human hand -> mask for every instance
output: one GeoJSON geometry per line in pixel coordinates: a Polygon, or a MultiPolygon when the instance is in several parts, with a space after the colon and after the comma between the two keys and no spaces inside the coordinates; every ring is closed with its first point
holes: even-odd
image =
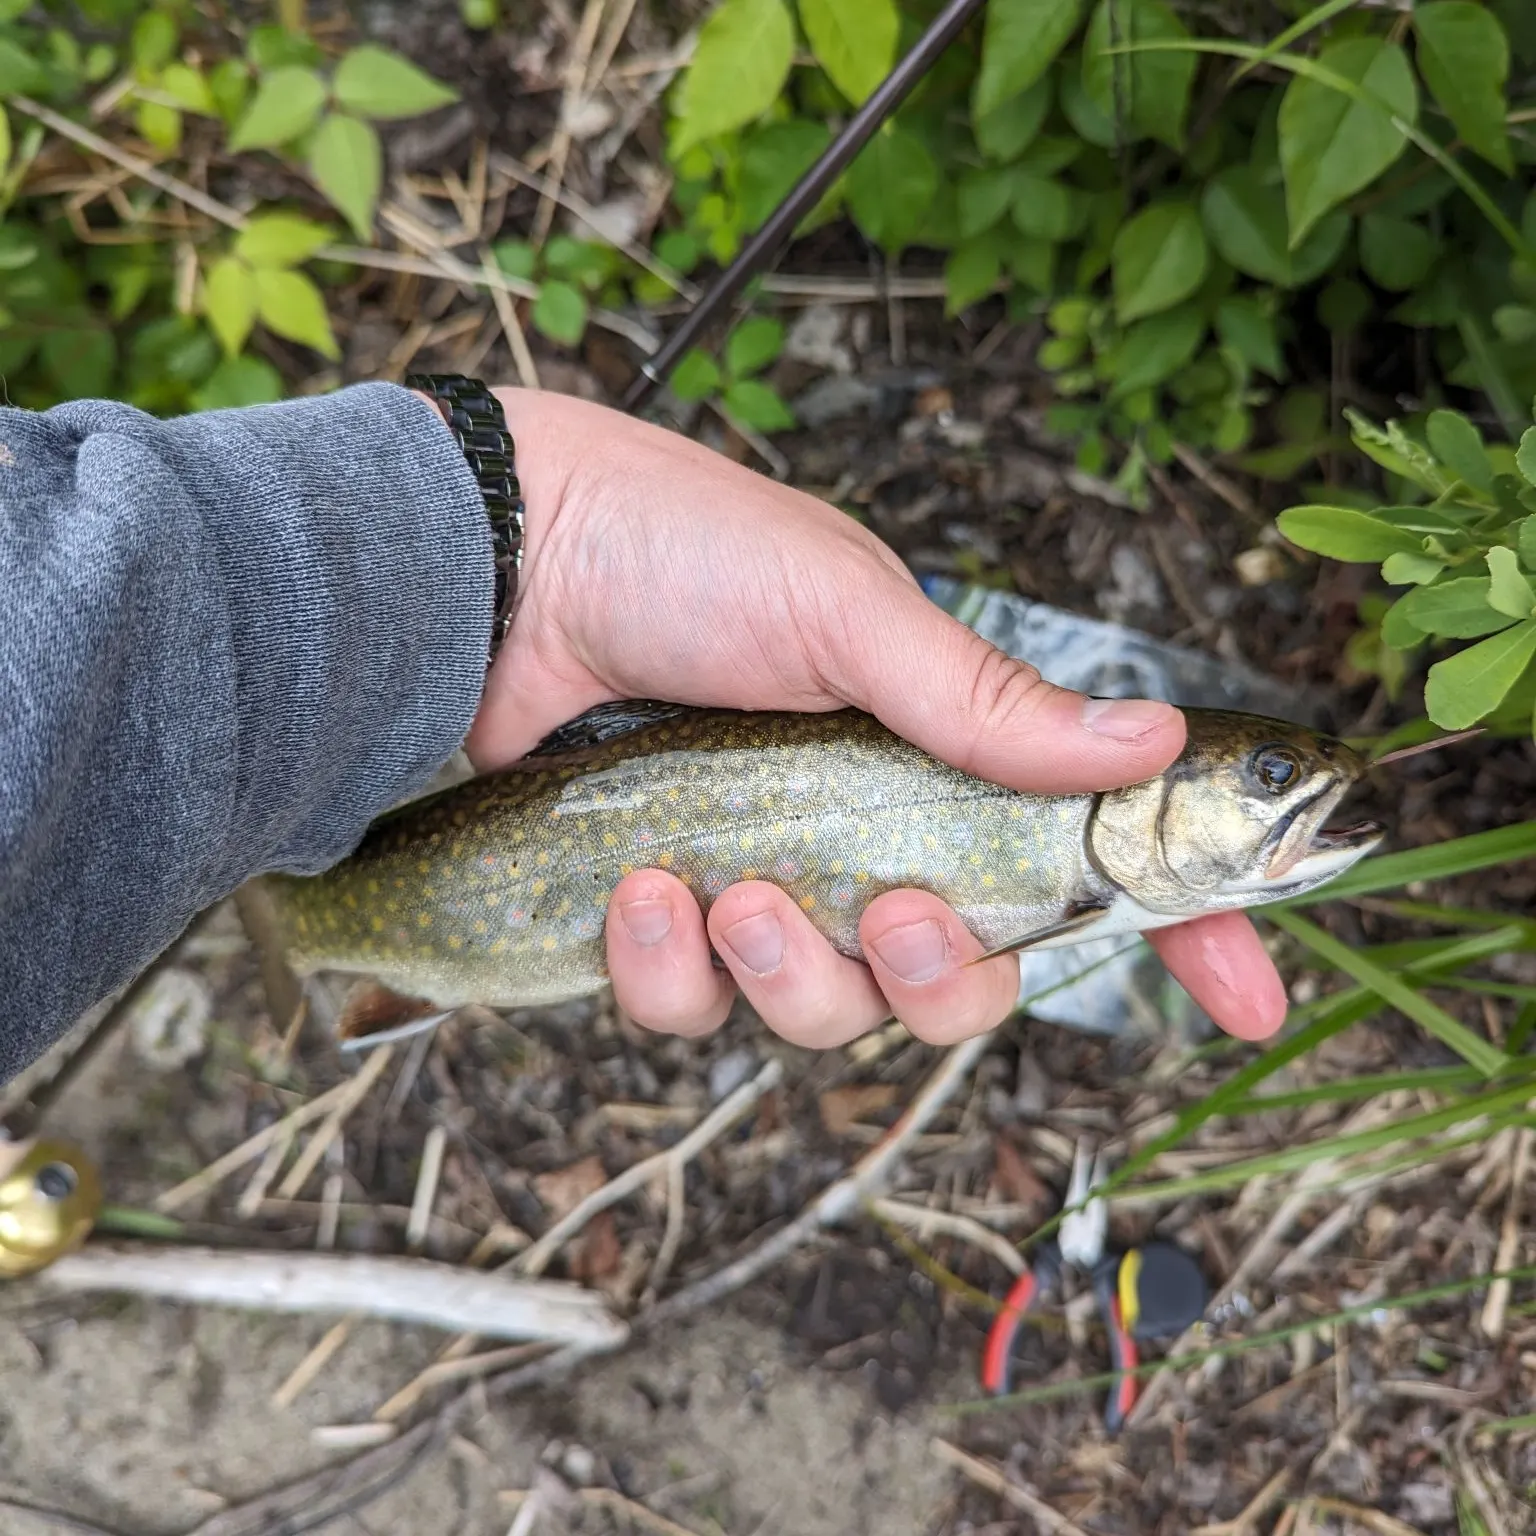
{"type": "MultiPolygon", "coordinates": [[[[1184,719],[1172,706],[1148,701],[1094,701],[1050,685],[931,604],[897,556],[871,533],[826,503],[760,476],[678,435],[571,397],[521,390],[497,391],[518,449],[518,470],[527,506],[525,550],[515,618],[465,747],[481,772],[516,761],[555,727],[600,702],[637,697],[747,709],[826,710],[853,704],[936,757],[976,776],[1023,791],[1062,793],[1109,789],[1155,776],[1184,745],[1184,719]]],[[[859,926],[867,967],[837,953],[784,892],[765,882],[742,882],[717,897],[706,921],[687,887],[661,870],[630,874],[613,892],[607,921],[608,966],[618,1002],[641,1025],[691,1036],[719,1027],[738,986],[769,1026],[791,1042],[819,1048],[843,1043],[894,1015],[921,1039],[946,1044],[995,1026],[1014,1008],[1019,965],[1011,955],[967,967],[983,948],[948,907],[924,891],[890,891],[870,903],[859,926]],[[730,975],[710,965],[711,942],[730,975]]],[[[1175,976],[1222,1027],[1241,1038],[1263,1038],[1280,1026],[1287,1002],[1278,977],[1247,917],[1227,912],[1147,935],[1175,976]]]]}

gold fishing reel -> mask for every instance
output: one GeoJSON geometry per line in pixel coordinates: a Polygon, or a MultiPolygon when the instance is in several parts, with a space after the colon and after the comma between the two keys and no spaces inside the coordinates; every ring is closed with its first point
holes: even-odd
{"type": "Polygon", "coordinates": [[[77,1146],[67,1142],[42,1138],[8,1142],[0,1130],[0,1278],[13,1278],[36,1272],[82,1244],[92,1228],[102,1204],[102,1191],[96,1167],[77,1146]]]}

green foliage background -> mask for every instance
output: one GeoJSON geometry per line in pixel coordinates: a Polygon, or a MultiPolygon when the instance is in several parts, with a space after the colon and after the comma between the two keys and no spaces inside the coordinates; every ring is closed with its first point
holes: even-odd
{"type": "MultiPolygon", "coordinates": [[[[1144,503],[1149,472],[1183,445],[1252,475],[1306,487],[1281,529],[1291,541],[1333,558],[1381,561],[1383,582],[1406,592],[1371,602],[1351,658],[1398,690],[1418,663],[1430,664],[1427,712],[1441,726],[1484,720],[1529,731],[1536,702],[1536,439],[1527,432],[1536,385],[1536,12],[1525,0],[1426,0],[1403,10],[1338,1],[1192,6],[1181,0],[991,0],[980,22],[954,46],[806,221],[805,232],[843,220],[894,263],[942,265],[951,315],[980,306],[1047,329],[1037,359],[1054,381],[1053,426],[1076,443],[1079,463],[1144,503]],[[1379,491],[1305,484],[1323,458],[1347,446],[1329,390],[1347,348],[1366,356],[1419,355],[1420,413],[1388,426],[1351,423],[1379,491]]],[[[337,361],[329,292],[356,274],[359,246],[374,245],[384,166],[378,126],[450,104],[455,90],[375,44],[321,47],[282,5],[248,28],[182,0],[0,0],[0,371],[15,404],[110,394],[160,413],[270,400],[285,388],[263,333],[337,361]],[[190,225],[161,190],[129,174],[107,198],[74,207],[45,155],[59,125],[52,113],[179,178],[224,177],[239,213],[212,228],[190,225]],[[253,204],[249,187],[284,190],[253,204]]],[[[674,197],[642,265],[608,246],[567,236],[498,242],[493,260],[531,296],[527,319],[552,344],[579,347],[594,309],[657,306],[710,264],[728,262],[932,18],[937,0],[719,0],[699,26],[693,56],[666,98],[674,197]]],[[[742,426],[770,433],[795,424],[768,376],[785,336],[772,315],[752,315],[715,352],[690,354],[672,380],[679,398],[713,399],[742,426]]],[[[463,11],[472,25],[512,25],[483,3],[463,11]]]]}

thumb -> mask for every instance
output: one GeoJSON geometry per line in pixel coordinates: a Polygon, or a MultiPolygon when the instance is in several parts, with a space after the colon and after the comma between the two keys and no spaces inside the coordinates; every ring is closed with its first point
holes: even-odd
{"type": "Polygon", "coordinates": [[[872,593],[866,569],[858,592],[823,592],[816,662],[828,691],[881,720],[891,730],[941,760],[972,775],[1022,791],[1064,793],[1105,790],[1154,777],[1175,759],[1186,741],[1184,717],[1171,704],[1144,700],[1094,700],[1043,681],[1038,670],[999,651],[894,574],[872,593]]]}

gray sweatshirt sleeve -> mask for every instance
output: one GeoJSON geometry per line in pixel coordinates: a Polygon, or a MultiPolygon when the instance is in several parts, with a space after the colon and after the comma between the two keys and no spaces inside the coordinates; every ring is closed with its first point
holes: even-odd
{"type": "Polygon", "coordinates": [[[395,385],[364,384],[321,398],[160,421],[122,404],[84,400],[39,413],[0,409],[0,1082],[13,1075],[93,1004],[130,979],[198,912],[252,875],[277,869],[312,873],[347,853],[370,819],[425,783],[462,743],[480,698],[490,631],[493,575],[489,527],[475,481],[440,419],[422,400],[395,385]]]}

